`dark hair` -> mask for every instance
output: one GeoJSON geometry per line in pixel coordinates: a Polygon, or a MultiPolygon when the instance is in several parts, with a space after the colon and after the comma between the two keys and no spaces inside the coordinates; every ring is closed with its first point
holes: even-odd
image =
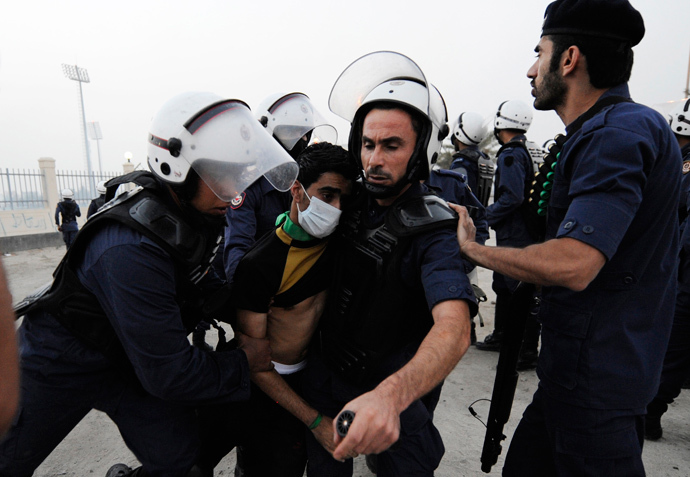
{"type": "Polygon", "coordinates": [[[359,169],[356,165],[353,157],[343,147],[324,142],[308,146],[298,157],[296,161],[299,166],[299,170],[298,179],[305,189],[309,187],[314,182],[318,181],[322,174],[330,172],[340,174],[346,179],[354,181],[358,178],[360,173],[359,169]]]}
{"type": "Polygon", "coordinates": [[[629,81],[633,64],[633,53],[631,44],[614,40],[568,35],[549,35],[548,37],[553,43],[550,71],[555,71],[558,67],[562,54],[571,46],[577,46],[586,59],[587,69],[592,87],[603,89],[612,87],[629,81]]]}

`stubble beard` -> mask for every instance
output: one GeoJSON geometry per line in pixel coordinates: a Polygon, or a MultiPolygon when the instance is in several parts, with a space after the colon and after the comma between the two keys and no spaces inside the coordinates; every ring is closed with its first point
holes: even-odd
{"type": "Polygon", "coordinates": [[[535,97],[534,104],[535,109],[544,111],[551,110],[555,110],[564,104],[567,91],[567,87],[565,82],[561,76],[555,71],[549,71],[544,77],[542,83],[539,87],[534,86],[535,97]]]}

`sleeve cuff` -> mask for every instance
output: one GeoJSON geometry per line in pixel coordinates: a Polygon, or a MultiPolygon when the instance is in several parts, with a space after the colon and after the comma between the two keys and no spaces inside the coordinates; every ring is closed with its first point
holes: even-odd
{"type": "Polygon", "coordinates": [[[610,194],[596,194],[581,199],[577,199],[573,201],[559,226],[556,236],[557,238],[570,237],[592,246],[602,252],[609,260],[613,257],[633,218],[635,211],[631,210],[631,206],[615,198],[610,194]]]}

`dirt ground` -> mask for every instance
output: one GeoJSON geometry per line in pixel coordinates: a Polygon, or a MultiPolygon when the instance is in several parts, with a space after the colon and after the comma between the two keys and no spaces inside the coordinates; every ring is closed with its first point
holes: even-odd
{"type": "MultiPolygon", "coordinates": [[[[483,424],[469,413],[468,406],[476,400],[490,398],[494,379],[498,353],[481,351],[472,347],[447,379],[435,417],[446,447],[446,453],[436,473],[438,477],[478,476],[485,475],[480,469],[480,457],[485,431],[483,424]]],[[[103,476],[111,465],[120,462],[135,466],[138,462],[124,444],[114,424],[102,413],[93,410],[54,451],[36,471],[35,477],[65,477],[103,476]]],[[[656,477],[690,477],[690,394],[686,390],[663,417],[664,437],[658,441],[645,443],[643,458],[648,475],[656,477]]],[[[33,290],[51,279],[51,273],[64,254],[64,247],[39,249],[15,253],[2,258],[15,303],[33,290]]],[[[532,371],[521,372],[511,417],[504,432],[508,437],[497,465],[493,467],[491,475],[500,475],[504,456],[516,425],[537,386],[536,372],[532,371]]],[[[491,271],[479,269],[479,283],[490,299],[479,307],[486,327],[476,329],[480,340],[493,329],[493,294],[491,290],[491,271]]],[[[216,476],[233,476],[235,458],[233,453],[224,459],[216,470],[216,476]]],[[[363,456],[355,461],[355,476],[364,477],[373,475],[365,467],[363,456]]],[[[481,401],[473,406],[479,418],[486,420],[489,408],[489,402],[481,401]]]]}

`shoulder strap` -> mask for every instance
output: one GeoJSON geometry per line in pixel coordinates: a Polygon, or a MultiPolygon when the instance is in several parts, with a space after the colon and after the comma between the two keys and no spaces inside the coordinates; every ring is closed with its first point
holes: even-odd
{"type": "Polygon", "coordinates": [[[454,154],[453,159],[461,158],[466,159],[472,162],[476,163],[483,157],[481,152],[477,150],[473,149],[464,149],[454,154]]]}
{"type": "Polygon", "coordinates": [[[406,237],[450,226],[455,228],[458,219],[456,213],[447,204],[444,200],[433,194],[425,194],[407,199],[391,206],[385,217],[385,225],[395,236],[406,237]]]}
{"type": "Polygon", "coordinates": [[[498,157],[505,149],[518,147],[516,148],[522,148],[528,155],[531,159],[531,155],[526,145],[523,141],[517,140],[511,140],[503,145],[498,151],[495,156],[498,157]]]}

